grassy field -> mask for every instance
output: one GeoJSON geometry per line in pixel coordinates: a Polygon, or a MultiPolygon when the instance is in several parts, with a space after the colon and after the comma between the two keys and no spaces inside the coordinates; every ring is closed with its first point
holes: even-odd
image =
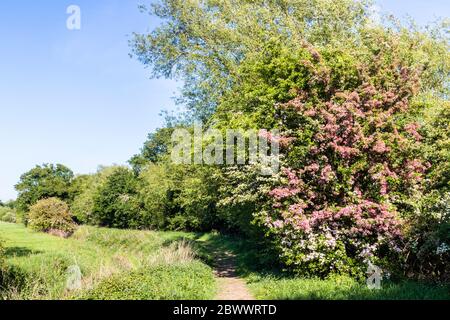
{"type": "Polygon", "coordinates": [[[346,277],[337,277],[329,280],[311,279],[289,276],[279,270],[269,259],[261,263],[257,256],[265,253],[254,248],[254,244],[235,238],[213,233],[203,234],[176,232],[158,232],[106,229],[82,226],[70,239],[63,239],[41,233],[34,232],[18,224],[0,223],[0,236],[5,243],[8,269],[2,282],[8,283],[8,288],[0,291],[0,299],[188,299],[213,299],[217,291],[217,285],[212,270],[208,265],[213,265],[218,255],[228,252],[235,253],[237,272],[247,283],[253,295],[259,299],[450,299],[450,287],[408,281],[398,282],[382,282],[382,290],[369,290],[365,284],[346,277]],[[70,291],[66,290],[67,268],[75,264],[80,267],[83,275],[82,290],[70,291]]]}
{"type": "Polygon", "coordinates": [[[371,290],[363,283],[359,283],[354,280],[347,277],[334,278],[329,280],[309,279],[296,278],[286,279],[264,277],[250,284],[250,288],[257,299],[280,300],[278,299],[289,300],[362,300],[450,300],[450,294],[449,287],[432,285],[414,282],[403,282],[399,283],[387,282],[383,282],[381,290],[371,290]]]}
{"type": "Polygon", "coordinates": [[[0,290],[1,298],[6,299],[179,299],[209,299],[214,296],[216,284],[211,268],[196,259],[188,241],[194,238],[193,234],[174,232],[153,232],[105,229],[81,226],[70,239],[62,239],[46,234],[33,232],[18,224],[0,223],[0,235],[5,244],[8,270],[4,276],[3,282],[8,284],[7,289],[0,290]],[[78,265],[83,273],[82,290],[74,292],[66,290],[67,272],[68,266],[78,265]],[[125,286],[128,290],[123,290],[125,286]]]}

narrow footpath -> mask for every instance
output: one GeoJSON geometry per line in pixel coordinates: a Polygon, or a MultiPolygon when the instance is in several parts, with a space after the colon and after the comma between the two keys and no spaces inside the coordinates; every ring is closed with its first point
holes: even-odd
{"type": "Polygon", "coordinates": [[[236,256],[229,252],[223,252],[225,253],[216,259],[215,266],[215,274],[218,279],[219,287],[219,291],[215,299],[218,300],[254,300],[254,298],[250,292],[244,280],[238,277],[236,270],[236,256]]]}

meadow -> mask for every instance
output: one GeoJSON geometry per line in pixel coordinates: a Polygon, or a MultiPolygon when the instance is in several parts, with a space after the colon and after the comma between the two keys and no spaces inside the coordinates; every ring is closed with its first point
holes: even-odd
{"type": "Polygon", "coordinates": [[[215,281],[210,267],[195,259],[188,240],[193,238],[193,234],[178,232],[156,232],[104,229],[93,227],[80,227],[70,239],[63,239],[47,234],[34,232],[18,224],[0,223],[0,232],[6,248],[7,269],[3,277],[3,284],[0,296],[4,299],[152,299],[208,299],[213,297],[215,292],[215,281]],[[74,292],[66,290],[67,270],[72,265],[80,266],[82,274],[82,289],[74,292]]]}
{"type": "Polygon", "coordinates": [[[255,264],[258,253],[253,244],[239,238],[212,233],[162,232],[109,229],[89,226],[82,226],[67,240],[47,234],[35,232],[18,224],[0,222],[0,230],[6,250],[7,269],[3,275],[0,299],[27,299],[140,300],[193,300],[214,299],[221,288],[214,274],[215,261],[227,251],[236,256],[236,273],[244,280],[255,299],[268,300],[286,299],[291,300],[330,300],[343,299],[350,300],[383,299],[401,300],[416,299],[450,299],[450,287],[443,285],[435,285],[410,281],[384,281],[381,290],[369,290],[364,282],[359,282],[347,276],[332,277],[327,279],[309,278],[291,276],[270,264],[255,264]],[[71,291],[67,289],[67,269],[73,265],[79,266],[82,273],[82,289],[71,291]]]}

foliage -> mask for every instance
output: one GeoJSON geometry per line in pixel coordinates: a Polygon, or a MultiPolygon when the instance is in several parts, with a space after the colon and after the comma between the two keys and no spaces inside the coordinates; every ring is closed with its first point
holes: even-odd
{"type": "Polygon", "coordinates": [[[15,210],[10,208],[11,207],[4,206],[0,206],[0,221],[12,223],[15,223],[16,221],[16,214],[15,210]]]}
{"type": "Polygon", "coordinates": [[[165,215],[185,229],[184,218],[194,222],[197,217],[188,213],[191,207],[198,212],[198,197],[206,198],[199,208],[213,207],[204,217],[212,217],[226,230],[256,235],[267,231],[268,238],[275,241],[285,263],[300,273],[324,276],[331,272],[361,274],[366,262],[372,260],[383,265],[387,262],[396,263],[408,241],[403,226],[416,223],[412,218],[418,207],[415,203],[424,193],[448,187],[448,127],[445,118],[450,58],[445,30],[442,26],[424,31],[412,25],[405,26],[392,19],[382,26],[371,21],[368,1],[316,1],[262,2],[190,1],[165,0],[153,6],[150,11],[165,22],[150,34],[136,34],[131,44],[135,53],[144,64],[151,66],[154,76],[180,77],[186,82],[181,99],[196,116],[223,130],[227,128],[278,128],[284,133],[279,137],[266,136],[267,140],[278,139],[282,148],[284,169],[280,175],[261,177],[254,166],[224,167],[213,171],[214,183],[204,177],[202,170],[181,168],[152,177],[167,177],[160,183],[161,194],[147,186],[145,193],[155,213],[164,208],[165,215]]]}
{"type": "Polygon", "coordinates": [[[417,123],[424,123],[418,132],[423,138],[421,148],[417,151],[430,163],[430,167],[426,175],[424,183],[424,192],[417,192],[414,196],[403,201],[403,205],[408,212],[408,227],[406,231],[406,243],[403,254],[404,260],[403,269],[407,276],[423,279],[448,281],[450,277],[450,271],[448,267],[450,241],[449,237],[450,233],[450,162],[450,128],[448,124],[450,120],[450,110],[448,102],[438,98],[433,98],[426,100],[421,99],[417,103],[424,104],[424,109],[413,116],[417,123]]]}
{"type": "Polygon", "coordinates": [[[341,276],[323,280],[318,279],[296,278],[279,279],[275,278],[265,278],[250,284],[250,288],[258,299],[267,300],[445,300],[449,299],[449,287],[444,285],[437,286],[424,283],[410,282],[406,282],[395,283],[388,280],[382,282],[382,288],[379,290],[372,290],[368,289],[366,284],[356,281],[349,277],[341,276]]]}
{"type": "Polygon", "coordinates": [[[417,115],[417,122],[424,124],[419,133],[423,136],[423,148],[419,151],[423,154],[422,157],[428,160],[431,166],[427,178],[427,190],[442,190],[442,192],[450,192],[450,147],[450,105],[449,101],[434,98],[425,100],[423,112],[417,115]]]}
{"type": "Polygon", "coordinates": [[[104,186],[100,188],[98,192],[94,197],[94,204],[92,214],[92,221],[99,226],[121,228],[139,228],[142,226],[141,211],[141,206],[138,194],[138,182],[132,171],[127,168],[122,167],[115,170],[106,180],[104,186]]]}
{"type": "Polygon", "coordinates": [[[270,193],[274,200],[271,208],[261,214],[261,221],[279,238],[285,262],[298,271],[308,274],[324,276],[331,272],[350,273],[362,272],[366,261],[387,257],[392,261],[391,252],[399,251],[401,233],[400,224],[394,204],[399,193],[410,195],[412,190],[418,186],[427,166],[415,156],[410,146],[420,144],[421,136],[415,131],[416,123],[403,126],[396,122],[397,115],[408,112],[411,99],[418,91],[418,81],[421,70],[414,69],[396,53],[398,44],[395,40],[385,39],[386,47],[379,53],[371,57],[367,55],[363,65],[357,62],[358,57],[352,57],[336,53],[341,59],[334,59],[336,52],[319,52],[309,46],[310,59],[299,58],[298,67],[305,74],[301,79],[310,79],[297,88],[297,97],[286,103],[278,105],[278,112],[286,138],[291,141],[284,171],[285,181],[270,193]]]}
{"type": "Polygon", "coordinates": [[[178,264],[152,267],[130,272],[126,274],[120,274],[102,281],[96,288],[85,293],[81,299],[94,300],[193,300],[212,299],[214,292],[210,289],[214,288],[214,279],[211,269],[199,262],[185,264],[178,264]]]}
{"type": "Polygon", "coordinates": [[[141,188],[140,192],[144,206],[143,216],[145,225],[150,227],[163,228],[171,230],[194,230],[199,231],[210,230],[219,224],[217,217],[215,205],[217,188],[213,174],[214,170],[213,168],[177,165],[162,163],[148,166],[140,176],[141,184],[141,188]]]}
{"type": "Polygon", "coordinates": [[[431,54],[428,61],[424,58],[428,49],[415,45],[424,54],[419,59],[404,48],[404,43],[413,43],[414,35],[405,33],[398,38],[375,29],[365,31],[358,50],[327,47],[319,50],[303,40],[303,49],[293,51],[270,41],[263,52],[243,62],[240,69],[240,82],[223,100],[216,115],[220,126],[278,128],[284,133],[279,137],[266,136],[267,140],[278,139],[285,157],[283,175],[272,179],[280,179],[279,186],[268,193],[273,199],[272,204],[262,208],[267,201],[255,190],[265,190],[274,185],[274,180],[264,181],[252,179],[251,172],[235,172],[235,182],[230,185],[228,194],[222,203],[247,205],[249,213],[259,212],[257,219],[264,228],[269,228],[271,236],[276,239],[285,263],[302,273],[324,276],[330,272],[360,273],[366,260],[383,257],[393,262],[400,251],[401,229],[397,209],[403,209],[403,202],[423,188],[424,176],[428,167],[421,153],[422,136],[417,132],[421,126],[405,116],[424,109],[426,104],[415,98],[421,94],[419,82],[423,85],[433,77],[425,71],[425,65],[435,60],[431,54]]]}
{"type": "Polygon", "coordinates": [[[186,230],[209,231],[215,228],[219,227],[219,220],[217,217],[216,205],[217,193],[217,187],[216,179],[214,175],[215,169],[208,167],[197,167],[191,168],[181,167],[175,178],[182,183],[176,185],[175,192],[179,195],[175,200],[180,209],[180,214],[171,219],[169,223],[172,229],[179,230],[186,230]]]}
{"type": "Polygon", "coordinates": [[[154,76],[177,77],[183,79],[184,87],[179,101],[184,103],[194,114],[197,118],[208,119],[215,110],[222,94],[227,91],[237,78],[237,69],[242,61],[254,52],[260,52],[269,39],[287,45],[291,49],[297,48],[303,38],[313,43],[328,44],[353,43],[347,40],[355,37],[354,32],[368,23],[369,2],[348,0],[331,1],[321,0],[311,2],[306,0],[286,1],[231,1],[225,0],[205,1],[164,0],[143,9],[162,20],[161,25],[149,34],[135,34],[130,44],[134,53],[141,62],[151,67],[154,76]]]}
{"type": "Polygon", "coordinates": [[[145,225],[151,228],[163,229],[167,223],[167,218],[171,215],[174,210],[175,205],[173,199],[173,182],[169,175],[170,169],[163,164],[161,165],[151,164],[140,175],[141,184],[140,185],[140,194],[143,204],[143,220],[145,225]]]}
{"type": "Polygon", "coordinates": [[[262,232],[259,227],[254,224],[255,220],[255,212],[261,211],[265,203],[270,201],[268,194],[272,187],[278,182],[278,175],[268,176],[261,175],[262,166],[259,163],[254,165],[238,166],[231,166],[223,168],[217,176],[219,180],[219,190],[218,215],[224,222],[227,231],[240,234],[246,237],[252,237],[260,239],[262,232]]]}
{"type": "Polygon", "coordinates": [[[151,163],[156,163],[162,160],[167,153],[171,142],[171,136],[174,129],[170,127],[166,128],[157,129],[154,133],[150,133],[146,142],[141,150],[140,154],[134,156],[129,162],[136,174],[141,173],[145,166],[151,163]]]}
{"type": "Polygon", "coordinates": [[[105,184],[109,176],[115,172],[120,167],[114,166],[110,167],[100,167],[96,174],[77,176],[74,180],[72,186],[72,191],[75,195],[74,199],[70,206],[71,211],[77,223],[92,224],[96,222],[93,219],[94,202],[95,198],[99,191],[105,184]]]}
{"type": "Polygon", "coordinates": [[[57,231],[61,231],[67,235],[73,234],[76,226],[71,217],[68,205],[63,201],[56,198],[49,198],[47,199],[40,200],[30,208],[29,217],[29,227],[37,231],[48,232],[57,231]]]}
{"type": "Polygon", "coordinates": [[[31,206],[35,204],[39,200],[52,197],[56,197],[66,201],[71,201],[70,187],[74,176],[72,171],[63,165],[59,164],[55,165],[51,164],[45,164],[39,167],[39,165],[22,175],[19,182],[15,187],[19,194],[17,200],[17,208],[23,212],[27,212],[31,206]]]}
{"type": "MultiPolygon", "coordinates": [[[[0,238],[0,291],[3,286],[4,286],[6,274],[5,276],[6,269],[5,256],[5,251],[2,238],[1,240],[0,238]]],[[[0,299],[1,301],[1,297],[0,299]]]]}
{"type": "Polygon", "coordinates": [[[403,256],[405,257],[404,265],[406,276],[429,280],[442,280],[448,282],[450,279],[450,267],[448,261],[450,261],[450,193],[448,192],[442,194],[436,193],[428,195],[421,200],[421,208],[414,217],[409,220],[409,227],[406,236],[407,242],[405,247],[403,256]]]}
{"type": "MultiPolygon", "coordinates": [[[[278,254],[284,265],[302,275],[327,277],[331,272],[361,276],[368,261],[413,277],[448,280],[448,195],[450,183],[448,78],[450,65],[447,25],[422,30],[412,25],[404,26],[393,19],[377,25],[370,16],[370,1],[338,0],[251,1],[203,0],[162,0],[147,10],[163,22],[149,34],[135,34],[130,44],[136,57],[151,69],[153,76],[182,79],[184,86],[177,101],[187,107],[188,113],[181,122],[177,119],[149,135],[141,151],[129,161],[133,170],[123,167],[102,168],[95,174],[74,177],[69,169],[61,165],[42,165],[24,174],[16,187],[19,192],[17,207],[22,214],[42,198],[56,197],[67,202],[77,222],[117,228],[205,231],[217,229],[250,237],[259,244],[259,256],[278,254]],[[261,176],[258,165],[221,166],[173,165],[169,159],[172,132],[178,125],[191,131],[190,122],[194,119],[204,120],[209,127],[220,129],[279,129],[282,135],[261,134],[269,141],[277,140],[281,147],[283,171],[270,177],[261,176]]],[[[127,283],[116,279],[104,283],[107,288],[120,288],[127,283]]],[[[136,271],[135,275],[144,282],[148,281],[146,272],[136,271]]]]}
{"type": "Polygon", "coordinates": [[[3,244],[3,242],[0,238],[0,273],[2,272],[4,265],[4,260],[5,250],[3,244]]]}

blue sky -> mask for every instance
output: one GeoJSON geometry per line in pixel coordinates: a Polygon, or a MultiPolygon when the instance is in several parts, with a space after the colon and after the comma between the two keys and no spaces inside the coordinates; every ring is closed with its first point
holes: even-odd
{"type": "MultiPolygon", "coordinates": [[[[163,123],[159,113],[162,109],[174,109],[173,97],[179,85],[172,81],[162,79],[150,80],[148,71],[138,62],[129,58],[128,36],[133,32],[142,32],[153,29],[158,23],[155,19],[139,12],[137,5],[149,2],[145,0],[38,0],[1,0],[0,5],[0,38],[3,44],[0,53],[0,148],[0,200],[6,200],[16,197],[14,186],[21,174],[38,164],[47,163],[64,163],[77,173],[94,172],[99,165],[123,164],[139,150],[147,135],[163,123]],[[72,4],[79,5],[82,13],[82,30],[70,32],[66,27],[66,8],[72,4]]],[[[439,17],[450,17],[450,2],[446,0],[380,0],[376,2],[382,10],[401,16],[408,14],[422,25],[439,17]]]]}

